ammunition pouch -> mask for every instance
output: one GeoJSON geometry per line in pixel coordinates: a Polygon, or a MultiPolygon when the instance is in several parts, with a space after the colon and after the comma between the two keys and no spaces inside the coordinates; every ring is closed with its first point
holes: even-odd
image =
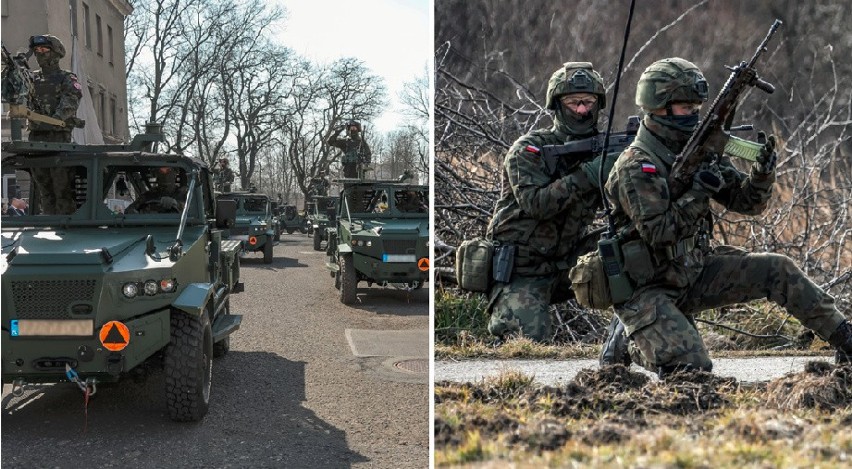
{"type": "Polygon", "coordinates": [[[657,249],[654,253],[654,257],[658,264],[661,264],[665,262],[670,262],[681,258],[695,250],[698,240],[696,236],[689,236],[691,237],[681,239],[673,245],[657,249]]]}
{"type": "Polygon", "coordinates": [[[577,264],[568,272],[576,300],[582,307],[596,309],[606,309],[613,304],[606,273],[600,255],[596,252],[592,252],[579,257],[577,264]]]}
{"type": "MultiPolygon", "coordinates": [[[[635,291],[634,284],[626,273],[626,261],[620,245],[621,240],[618,236],[611,238],[603,238],[598,243],[598,250],[587,254],[580,257],[575,267],[570,270],[569,275],[576,298],[579,304],[585,307],[595,309],[605,309],[613,305],[619,305],[630,299],[635,291]]],[[[648,263],[651,271],[649,278],[653,273],[653,267],[648,254],[648,263]]]]}
{"type": "Polygon", "coordinates": [[[624,271],[637,287],[644,285],[650,281],[654,276],[656,264],[653,259],[649,249],[642,239],[636,239],[625,243],[622,247],[622,254],[624,261],[624,271]]]}
{"type": "Polygon", "coordinates": [[[470,240],[465,240],[459,247],[456,253],[456,260],[455,267],[458,284],[462,289],[475,292],[488,292],[493,278],[492,263],[494,252],[494,241],[483,238],[475,238],[470,240]]]}

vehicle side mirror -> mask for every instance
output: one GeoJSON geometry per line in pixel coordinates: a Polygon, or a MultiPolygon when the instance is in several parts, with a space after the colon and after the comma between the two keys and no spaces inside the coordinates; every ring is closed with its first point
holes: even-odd
{"type": "Polygon", "coordinates": [[[149,256],[152,256],[156,251],[153,235],[149,234],[146,237],[146,243],[145,254],[149,256]]]}
{"type": "Polygon", "coordinates": [[[233,227],[235,223],[237,208],[237,201],[232,199],[217,199],[216,204],[216,227],[222,229],[227,229],[233,227]]]}

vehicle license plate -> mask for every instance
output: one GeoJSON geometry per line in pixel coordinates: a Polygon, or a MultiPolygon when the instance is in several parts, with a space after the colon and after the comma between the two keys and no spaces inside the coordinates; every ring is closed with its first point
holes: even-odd
{"type": "Polygon", "coordinates": [[[89,319],[71,320],[12,320],[10,330],[12,336],[94,336],[94,331],[93,320],[89,319]]]}

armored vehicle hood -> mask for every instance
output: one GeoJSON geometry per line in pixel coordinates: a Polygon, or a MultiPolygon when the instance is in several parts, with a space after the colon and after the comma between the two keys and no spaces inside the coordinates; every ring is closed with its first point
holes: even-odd
{"type": "MultiPolygon", "coordinates": [[[[2,267],[3,272],[10,266],[62,266],[77,265],[100,266],[105,271],[115,272],[136,270],[150,266],[167,266],[154,259],[160,258],[169,263],[165,249],[174,243],[175,229],[153,229],[149,227],[125,227],[119,230],[108,228],[91,228],[67,230],[57,230],[37,228],[26,228],[4,231],[2,235],[3,248],[2,267]],[[147,234],[152,235],[156,251],[150,256],[145,254],[147,234]]],[[[188,228],[186,239],[195,239],[189,232],[200,228],[188,228]]]]}

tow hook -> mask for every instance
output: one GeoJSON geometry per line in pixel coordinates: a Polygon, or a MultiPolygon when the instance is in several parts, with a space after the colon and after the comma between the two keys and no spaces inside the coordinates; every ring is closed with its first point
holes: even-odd
{"type": "Polygon", "coordinates": [[[96,386],[97,382],[95,378],[91,377],[81,380],[77,372],[66,363],[66,376],[72,383],[76,384],[81,391],[88,397],[96,393],[96,386]]]}
{"type": "Polygon", "coordinates": [[[13,396],[18,397],[23,395],[26,384],[23,379],[19,378],[13,381],[12,386],[12,390],[11,392],[13,396]]]}

